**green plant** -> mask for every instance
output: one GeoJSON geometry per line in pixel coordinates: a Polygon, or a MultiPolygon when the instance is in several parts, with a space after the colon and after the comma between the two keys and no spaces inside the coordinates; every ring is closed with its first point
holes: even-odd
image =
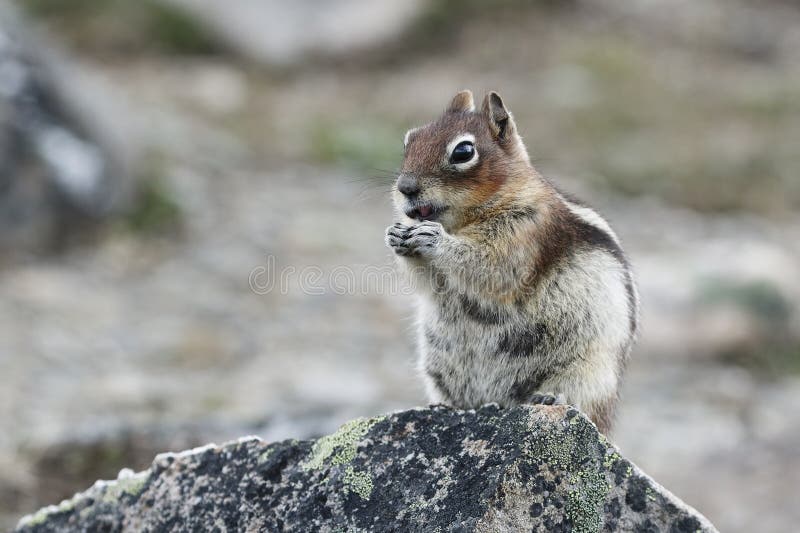
{"type": "Polygon", "coordinates": [[[43,21],[75,47],[99,54],[116,53],[137,53],[152,51],[190,55],[215,53],[221,50],[221,44],[206,28],[185,11],[171,4],[158,0],[22,0],[18,3],[30,15],[43,21]]]}

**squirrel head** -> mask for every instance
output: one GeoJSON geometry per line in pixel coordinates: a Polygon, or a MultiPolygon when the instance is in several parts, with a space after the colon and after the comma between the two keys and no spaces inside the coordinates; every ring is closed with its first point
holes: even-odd
{"type": "Polygon", "coordinates": [[[404,159],[393,193],[395,206],[400,214],[407,218],[406,222],[429,220],[439,221],[449,231],[455,231],[481,217],[482,212],[502,203],[520,180],[530,179],[531,167],[527,152],[518,133],[512,116],[497,93],[492,91],[486,95],[480,110],[476,110],[471,91],[462,91],[455,95],[442,116],[427,125],[409,130],[404,137],[404,159]]]}

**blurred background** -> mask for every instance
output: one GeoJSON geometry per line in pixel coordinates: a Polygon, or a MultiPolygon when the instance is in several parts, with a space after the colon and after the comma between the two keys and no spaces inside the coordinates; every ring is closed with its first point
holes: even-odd
{"type": "Polygon", "coordinates": [[[496,2],[441,0],[139,0],[0,0],[0,527],[11,527],[20,515],[85,489],[97,478],[113,478],[121,467],[145,468],[156,453],[251,434],[273,439],[318,437],[350,418],[426,403],[413,367],[412,298],[371,288],[308,294],[291,282],[287,290],[253,291],[250,277],[264,269],[319,267],[326,277],[338,267],[362,269],[393,264],[382,235],[391,218],[388,190],[401,157],[403,132],[438,115],[457,90],[499,91],[514,114],[538,169],[606,214],[624,241],[638,274],[643,304],[643,334],[630,365],[615,440],[628,457],[725,531],[790,531],[800,522],[800,173],[800,5],[791,0],[503,0],[496,2]]]}

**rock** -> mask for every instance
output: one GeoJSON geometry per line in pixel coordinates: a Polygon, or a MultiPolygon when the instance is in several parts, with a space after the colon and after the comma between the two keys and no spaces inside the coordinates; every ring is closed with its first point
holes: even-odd
{"type": "Polygon", "coordinates": [[[56,57],[40,36],[30,29],[9,4],[0,4],[0,248],[31,250],[49,246],[72,224],[104,216],[123,203],[130,189],[127,155],[116,141],[118,124],[111,124],[100,108],[96,94],[84,83],[75,66],[62,57],[56,57]]]}
{"type": "Polygon", "coordinates": [[[220,446],[210,445],[185,452],[158,455],[149,470],[138,473],[123,469],[116,481],[98,481],[91,489],[22,519],[17,527],[20,532],[71,531],[197,531],[212,528],[219,531],[574,531],[651,531],[680,532],[715,531],[713,525],[626,460],[584,416],[570,406],[524,406],[508,410],[489,405],[476,410],[460,411],[438,406],[348,422],[335,433],[314,441],[290,441],[268,444],[253,436],[220,446]]]}

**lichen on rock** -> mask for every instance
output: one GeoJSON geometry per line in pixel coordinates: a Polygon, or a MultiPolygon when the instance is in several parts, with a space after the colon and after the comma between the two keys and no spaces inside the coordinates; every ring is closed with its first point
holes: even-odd
{"type": "Polygon", "coordinates": [[[378,417],[370,419],[360,418],[347,422],[333,434],[322,437],[316,441],[312,450],[312,455],[308,461],[303,464],[304,469],[319,469],[327,459],[333,456],[331,462],[334,466],[349,463],[355,456],[355,448],[357,443],[369,430],[369,429],[384,417],[378,417]]]}
{"type": "Polygon", "coordinates": [[[439,406],[348,422],[332,435],[313,441],[289,441],[267,444],[254,437],[217,447],[212,445],[182,453],[158,455],[150,470],[137,474],[124,470],[117,481],[101,482],[58,507],[50,507],[20,521],[18,532],[103,530],[198,531],[213,525],[222,530],[297,531],[404,531],[415,532],[444,531],[508,532],[527,531],[660,531],[682,533],[715,530],[708,521],[649,478],[619,453],[580,412],[568,406],[523,406],[507,410],[491,405],[475,410],[461,411],[439,406]]]}

